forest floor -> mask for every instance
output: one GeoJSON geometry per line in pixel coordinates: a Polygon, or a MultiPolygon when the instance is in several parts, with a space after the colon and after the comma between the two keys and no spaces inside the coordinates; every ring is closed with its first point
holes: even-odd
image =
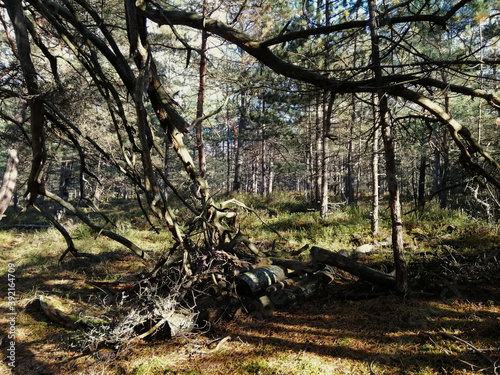
{"type": "MultiPolygon", "coordinates": [[[[98,256],[97,260],[67,257],[61,264],[58,260],[66,245],[53,228],[19,229],[0,229],[0,293],[1,351],[3,360],[9,348],[9,305],[6,297],[8,288],[7,273],[15,275],[16,308],[15,324],[15,374],[29,375],[54,374],[269,374],[296,375],[319,374],[500,374],[500,238],[498,227],[474,221],[455,213],[434,212],[406,218],[405,235],[412,293],[404,297],[380,290],[341,271],[336,271],[334,280],[320,297],[256,319],[238,311],[232,320],[220,322],[208,332],[173,338],[158,337],[136,342],[117,351],[104,348],[82,351],[82,332],[63,327],[50,321],[37,303],[39,296],[50,295],[85,304],[96,310],[104,310],[115,294],[98,290],[86,282],[90,280],[124,280],[141,272],[145,265],[135,256],[109,240],[100,237],[97,242],[84,228],[74,225],[72,232],[78,247],[98,256]]],[[[286,232],[287,246],[297,248],[306,243],[334,250],[349,249],[374,240],[369,234],[369,218],[363,210],[338,209],[327,221],[321,221],[316,214],[298,207],[285,215],[277,209],[259,214],[275,229],[286,232]]],[[[360,261],[375,268],[390,271],[390,250],[384,249],[363,257],[360,261]]],[[[124,226],[123,231],[141,238],[142,244],[159,245],[161,235],[124,226]]],[[[253,238],[263,246],[270,241],[256,229],[259,222],[247,221],[246,225],[256,232],[253,238]]],[[[10,372],[7,359],[0,364],[0,374],[10,372]]],[[[386,226],[382,231],[380,241],[389,235],[386,226]]]]}

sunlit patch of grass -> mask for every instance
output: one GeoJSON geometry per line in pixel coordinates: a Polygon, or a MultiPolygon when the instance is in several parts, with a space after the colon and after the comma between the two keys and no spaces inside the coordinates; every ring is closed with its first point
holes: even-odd
{"type": "Polygon", "coordinates": [[[5,273],[7,269],[8,264],[13,258],[12,252],[9,251],[14,248],[20,241],[20,237],[16,231],[9,230],[11,231],[0,231],[0,273],[5,273]]]}
{"type": "Polygon", "coordinates": [[[241,368],[249,374],[260,374],[264,375],[269,374],[274,374],[276,370],[270,367],[269,363],[267,360],[263,359],[258,359],[260,360],[255,360],[246,362],[242,364],[241,368]]]}
{"type": "Polygon", "coordinates": [[[17,236],[17,232],[16,234],[14,230],[10,230],[6,231],[0,231],[0,248],[3,250],[8,249],[14,241],[17,236]]]}
{"type": "Polygon", "coordinates": [[[20,234],[16,231],[11,231],[16,236],[12,241],[9,247],[3,252],[3,256],[16,266],[17,271],[23,268],[31,268],[35,267],[39,270],[45,268],[54,263],[53,257],[60,255],[65,248],[65,243],[57,230],[51,228],[34,231],[27,234],[20,234]]]}
{"type": "Polygon", "coordinates": [[[88,239],[93,237],[92,231],[88,226],[83,224],[80,224],[76,226],[76,228],[72,231],[71,235],[73,240],[81,240],[88,239]]]}
{"type": "MultiPolygon", "coordinates": [[[[176,371],[172,370],[170,364],[161,358],[153,358],[148,360],[140,365],[134,370],[133,370],[132,374],[137,375],[149,375],[178,374],[176,371]]],[[[194,375],[197,373],[191,373],[194,375]]]]}
{"type": "Polygon", "coordinates": [[[310,211],[280,210],[279,206],[271,205],[272,215],[264,213],[261,217],[267,225],[263,225],[258,219],[249,214],[244,215],[242,219],[242,228],[251,232],[254,238],[272,240],[277,237],[275,231],[281,234],[287,240],[287,246],[295,244],[301,246],[306,244],[319,246],[332,250],[337,250],[348,247],[354,233],[368,237],[367,242],[371,240],[369,228],[370,224],[369,210],[355,206],[348,206],[332,212],[326,217],[322,218],[317,211],[310,211]]]}

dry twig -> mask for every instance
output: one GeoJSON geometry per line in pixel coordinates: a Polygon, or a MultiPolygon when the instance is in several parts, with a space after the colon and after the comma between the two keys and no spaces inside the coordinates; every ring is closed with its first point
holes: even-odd
{"type": "Polygon", "coordinates": [[[447,337],[462,343],[480,355],[484,358],[492,365],[493,372],[495,375],[499,375],[497,371],[500,367],[496,365],[496,361],[493,361],[493,359],[485,354],[484,354],[482,350],[477,348],[470,343],[454,335],[450,334],[447,333],[443,331],[441,334],[447,337]]]}

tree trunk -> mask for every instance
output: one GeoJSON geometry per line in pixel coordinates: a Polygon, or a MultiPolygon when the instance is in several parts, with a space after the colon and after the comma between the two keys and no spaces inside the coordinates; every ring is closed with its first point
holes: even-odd
{"type": "Polygon", "coordinates": [[[440,142],[440,138],[438,133],[437,132],[434,136],[436,146],[434,146],[434,189],[435,191],[439,191],[441,184],[441,160],[440,151],[438,146],[440,142]]]}
{"type": "MultiPolygon", "coordinates": [[[[442,151],[441,181],[440,182],[440,192],[439,194],[440,208],[444,210],[447,206],[447,202],[449,193],[447,189],[446,189],[448,173],[449,165],[449,155],[448,136],[448,132],[446,128],[442,132],[442,141],[441,145],[442,151]]],[[[448,105],[445,112],[450,113],[449,104],[448,105]]]]}
{"type": "Polygon", "coordinates": [[[418,187],[418,191],[417,202],[418,206],[422,206],[425,202],[425,186],[426,174],[427,156],[425,152],[425,150],[423,150],[420,159],[419,174],[418,187]]]}
{"type": "Polygon", "coordinates": [[[407,267],[404,255],[403,236],[403,228],[401,211],[400,196],[396,173],[396,163],[395,152],[391,130],[391,126],[388,120],[388,104],[386,94],[382,88],[382,72],[380,55],[376,4],[374,0],[369,0],[368,2],[370,17],[370,28],[372,47],[372,54],[373,70],[375,75],[375,79],[379,87],[377,94],[379,102],[380,116],[380,122],[385,154],[387,180],[389,192],[389,204],[391,212],[392,240],[392,244],[396,274],[396,289],[401,293],[406,293],[408,290],[408,278],[407,267]]]}
{"type": "Polygon", "coordinates": [[[323,142],[322,147],[321,189],[321,204],[320,217],[326,217],[328,213],[329,197],[329,149],[329,138],[331,126],[331,116],[333,109],[333,104],[335,99],[335,95],[333,92],[329,93],[325,91],[324,93],[323,108],[324,106],[323,115],[323,129],[322,138],[323,142]],[[330,95],[328,99],[328,94],[330,95]]]}
{"type": "MultiPolygon", "coordinates": [[[[231,139],[232,129],[230,121],[230,116],[229,109],[227,106],[226,109],[226,163],[227,170],[226,179],[226,192],[229,196],[231,189],[231,180],[230,182],[231,176],[231,139]]],[[[229,96],[227,88],[226,90],[226,96],[229,96]]]]}
{"type": "MultiPolygon", "coordinates": [[[[267,311],[277,308],[283,308],[309,299],[324,292],[325,285],[332,281],[333,276],[323,271],[321,271],[296,283],[292,282],[281,289],[271,289],[265,294],[258,296],[242,297],[242,302],[243,308],[251,315],[256,318],[262,317],[266,315],[267,311]]],[[[284,280],[283,284],[287,284],[288,280],[284,280]]]]}
{"type": "Polygon", "coordinates": [[[374,106],[374,126],[372,146],[372,162],[371,160],[372,174],[371,178],[372,180],[372,202],[371,223],[371,227],[372,235],[374,236],[378,235],[379,231],[379,180],[378,176],[379,162],[379,144],[380,130],[376,121],[376,111],[374,106]]]}
{"type": "Polygon", "coordinates": [[[0,189],[0,220],[3,218],[4,214],[10,203],[14,192],[18,174],[17,167],[19,160],[17,156],[17,151],[14,149],[8,149],[8,155],[2,185],[0,189]]]}
{"type": "Polygon", "coordinates": [[[257,157],[254,157],[252,161],[251,170],[251,190],[252,194],[256,194],[258,191],[258,164],[257,157]]]}
{"type": "Polygon", "coordinates": [[[246,104],[244,96],[244,93],[241,93],[241,101],[240,118],[238,123],[237,138],[235,144],[235,165],[234,169],[233,192],[239,192],[241,188],[241,169],[243,162],[242,154],[243,148],[243,132],[246,127],[246,104]]]}
{"type": "Polygon", "coordinates": [[[322,138],[323,130],[320,111],[321,105],[321,94],[317,93],[316,100],[315,115],[316,113],[315,122],[315,185],[315,198],[316,204],[321,203],[322,165],[322,138]]]}
{"type": "MultiPolygon", "coordinates": [[[[263,196],[266,196],[268,193],[268,166],[269,164],[267,148],[265,136],[264,124],[261,133],[261,191],[263,196]]],[[[263,111],[264,109],[264,102],[263,104],[263,111]]]]}
{"type": "Polygon", "coordinates": [[[43,178],[43,167],[46,161],[46,152],[44,126],[43,105],[43,99],[40,94],[37,79],[37,72],[31,58],[31,53],[30,42],[28,32],[28,22],[24,15],[21,1],[17,0],[7,0],[5,3],[8,13],[14,27],[16,38],[17,54],[25,80],[29,96],[28,105],[30,109],[30,122],[32,153],[32,159],[31,168],[28,179],[28,184],[29,204],[34,204],[38,196],[43,194],[45,189],[43,178]]]}
{"type": "Polygon", "coordinates": [[[355,202],[354,186],[353,182],[354,176],[352,156],[353,152],[353,129],[355,120],[354,113],[351,123],[350,130],[349,139],[347,147],[346,168],[345,184],[347,203],[352,206],[355,202]]]}
{"type": "MultiPolygon", "coordinates": [[[[439,196],[440,208],[445,209],[447,206],[448,195],[448,190],[446,189],[448,173],[449,165],[449,156],[448,135],[448,131],[445,127],[442,132],[441,147],[442,163],[441,167],[439,192],[439,196]]],[[[445,110],[448,115],[451,113],[449,92],[446,89],[444,92],[445,106],[445,110]]],[[[446,72],[442,72],[442,76],[444,83],[448,82],[448,80],[446,72]]]]}
{"type": "MultiPolygon", "coordinates": [[[[201,53],[199,71],[199,86],[197,102],[196,121],[195,129],[196,137],[196,147],[198,154],[199,173],[201,177],[204,177],[206,172],[206,160],[203,137],[202,130],[203,115],[204,109],[205,85],[207,70],[207,60],[206,56],[207,50],[207,45],[208,33],[204,27],[202,30],[201,53]]],[[[203,4],[202,13],[203,17],[206,17],[208,7],[207,0],[203,0],[203,4]]]]}
{"type": "Polygon", "coordinates": [[[274,189],[274,149],[272,144],[267,148],[269,149],[268,162],[268,187],[267,194],[270,195],[273,193],[274,189]]]}
{"type": "Polygon", "coordinates": [[[306,189],[309,202],[313,202],[315,198],[314,194],[315,192],[315,180],[314,176],[315,170],[314,145],[314,134],[315,132],[312,117],[312,111],[311,109],[312,105],[308,105],[307,128],[307,139],[306,146],[307,144],[306,155],[307,175],[306,179],[307,183],[306,189]]]}
{"type": "Polygon", "coordinates": [[[235,277],[237,293],[241,295],[256,295],[266,290],[270,286],[287,278],[287,273],[281,266],[274,265],[254,269],[239,275],[235,277]]]}
{"type": "MultiPolygon", "coordinates": [[[[69,187],[71,182],[72,172],[72,161],[61,161],[59,180],[58,196],[65,200],[69,200],[69,187]]],[[[57,220],[62,220],[65,215],[65,210],[62,206],[56,211],[57,220]]]]}

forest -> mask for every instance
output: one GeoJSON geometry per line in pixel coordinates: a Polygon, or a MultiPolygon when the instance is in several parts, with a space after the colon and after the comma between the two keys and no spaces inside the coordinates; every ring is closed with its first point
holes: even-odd
{"type": "Polygon", "coordinates": [[[500,243],[500,71],[500,0],[419,1],[381,0],[254,1],[250,0],[0,0],[0,273],[2,277],[0,309],[2,372],[30,374],[469,374],[500,372],[500,243]]]}

